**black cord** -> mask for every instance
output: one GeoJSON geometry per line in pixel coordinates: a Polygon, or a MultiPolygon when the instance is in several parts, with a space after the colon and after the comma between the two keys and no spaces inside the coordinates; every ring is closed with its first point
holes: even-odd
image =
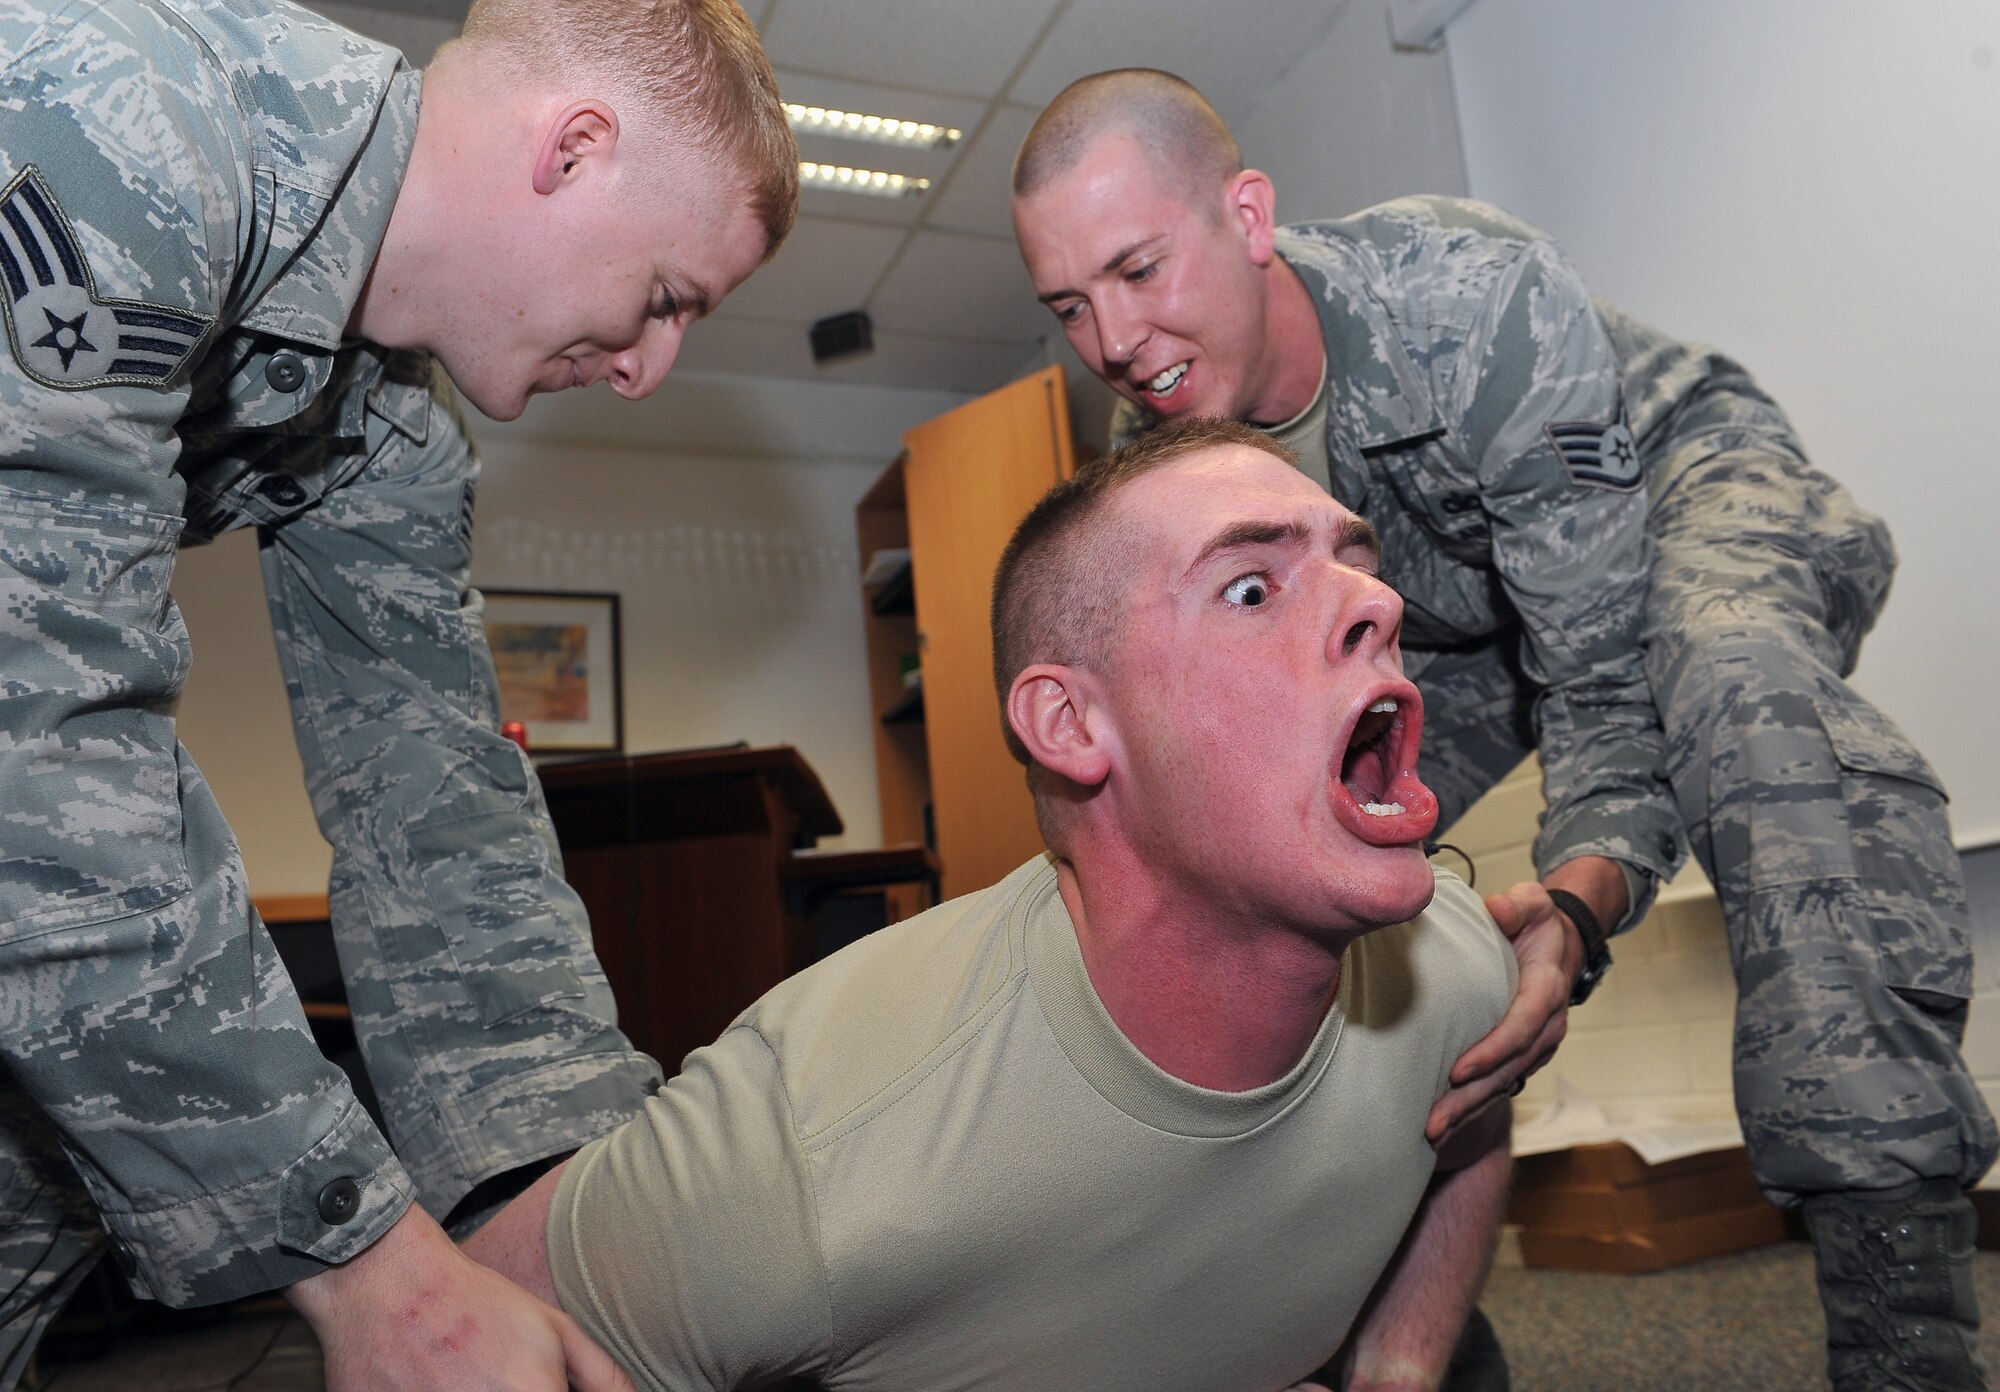
{"type": "Polygon", "coordinates": [[[1464,878],[1468,887],[1476,887],[1476,864],[1471,856],[1460,848],[1450,843],[1438,842],[1430,842],[1425,845],[1426,857],[1433,857],[1443,852],[1450,852],[1464,862],[1466,868],[1464,878]]]}

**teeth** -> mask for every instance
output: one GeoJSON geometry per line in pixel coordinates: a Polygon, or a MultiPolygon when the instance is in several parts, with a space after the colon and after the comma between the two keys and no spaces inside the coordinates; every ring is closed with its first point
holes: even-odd
{"type": "Polygon", "coordinates": [[[1147,383],[1147,389],[1156,394],[1163,395],[1171,391],[1178,383],[1184,375],[1189,365],[1183,361],[1165,370],[1147,383]]]}
{"type": "Polygon", "coordinates": [[[1368,713],[1396,713],[1399,709],[1399,703],[1393,698],[1384,698],[1366,708],[1368,713]]]}
{"type": "Polygon", "coordinates": [[[1399,803],[1384,804],[1369,802],[1361,805],[1364,812],[1373,816],[1385,816],[1402,814],[1406,809],[1399,803]]]}

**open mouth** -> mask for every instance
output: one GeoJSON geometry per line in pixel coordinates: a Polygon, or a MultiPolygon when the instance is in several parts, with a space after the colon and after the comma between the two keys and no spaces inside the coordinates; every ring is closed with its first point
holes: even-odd
{"type": "Polygon", "coordinates": [[[1421,701],[1412,687],[1374,692],[1351,718],[1341,749],[1333,802],[1336,815],[1354,834],[1374,845],[1401,845],[1421,842],[1434,828],[1438,811],[1435,795],[1417,778],[1416,767],[1422,720],[1421,701]]]}
{"type": "Polygon", "coordinates": [[[1170,366],[1141,384],[1141,390],[1153,405],[1160,407],[1171,407],[1189,371],[1190,362],[1185,360],[1170,366]]]}

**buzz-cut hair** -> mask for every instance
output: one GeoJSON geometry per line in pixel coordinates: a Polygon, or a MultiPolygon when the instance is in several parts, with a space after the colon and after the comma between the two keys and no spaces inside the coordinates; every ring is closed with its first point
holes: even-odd
{"type": "Polygon", "coordinates": [[[1025,199],[1069,172],[1101,138],[1115,134],[1132,138],[1157,176],[1180,185],[1198,207],[1218,217],[1222,209],[1207,196],[1244,168],[1241,151],[1225,122],[1195,87],[1174,74],[1150,68],[1124,68],[1095,73],[1071,83],[1040,113],[1017,154],[1012,171],[1012,196],[1025,199]]]}
{"type": "Polygon", "coordinates": [[[1108,503],[1117,492],[1143,475],[1219,446],[1236,445],[1262,451],[1296,468],[1297,456],[1270,435],[1225,417],[1191,417],[1168,421],[1086,465],[1047,492],[1016,528],[997,566],[991,604],[994,678],[1002,713],[1002,733],[1013,756],[1029,769],[1040,813],[1042,798],[1034,776],[1037,767],[1005,716],[1011,690],[1020,672],[1041,662],[1106,671],[1124,608],[1123,567],[1116,540],[1105,525],[1108,503]]]}
{"type": "Polygon", "coordinates": [[[722,172],[737,178],[765,235],[765,260],[774,254],[792,228],[799,199],[799,156],[774,76],[756,30],[737,0],[474,0],[457,45],[504,52],[525,71],[610,85],[609,97],[628,96],[722,172]]]}

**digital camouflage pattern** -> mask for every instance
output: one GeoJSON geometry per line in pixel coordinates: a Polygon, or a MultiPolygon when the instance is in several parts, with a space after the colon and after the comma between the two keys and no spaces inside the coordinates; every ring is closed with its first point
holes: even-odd
{"type": "Polygon", "coordinates": [[[0,1103],[0,1359],[20,1364],[51,1302],[104,1239],[75,1187],[79,1175],[134,1289],[176,1305],[209,1303],[293,1282],[363,1249],[415,1198],[441,1217],[480,1180],[573,1148],[634,1111],[661,1075],[615,1028],[613,1004],[526,758],[498,733],[495,683],[467,567],[476,462],[448,386],[427,356],[340,345],[408,160],[421,87],[398,55],[279,0],[121,0],[57,8],[0,0],[0,473],[0,1042],[8,1073],[0,1103]],[[401,1163],[312,1042],[299,1001],[252,907],[234,839],[173,727],[191,651],[169,588],[177,548],[247,524],[259,527],[267,593],[315,812],[335,851],[331,910],[356,1025],[401,1163]],[[350,1214],[322,1197],[340,1179],[358,1188],[350,1214]]]}
{"type": "MultiPolygon", "coordinates": [[[[1533,853],[1541,872],[1586,853],[1620,861],[1635,889],[1631,926],[1689,842],[1720,893],[1739,976],[1736,1095],[1758,1177],[1774,1200],[1984,1173],[2000,1140],[1957,1050],[1971,986],[1967,910],[1937,777],[1899,731],[1843,681],[1885,597],[1895,558],[1885,527],[1807,461],[1784,415],[1731,360],[1663,336],[1591,296],[1558,250],[1534,229],[1489,205],[1418,197],[1280,232],[1278,248],[1314,297],[1329,361],[1327,450],[1332,492],[1382,533],[1384,575],[1406,599],[1405,665],[1426,693],[1425,778],[1440,797],[1442,826],[1538,748],[1548,809],[1533,853]]],[[[1129,437],[1146,418],[1122,402],[1113,437],[1129,437]]]]}

